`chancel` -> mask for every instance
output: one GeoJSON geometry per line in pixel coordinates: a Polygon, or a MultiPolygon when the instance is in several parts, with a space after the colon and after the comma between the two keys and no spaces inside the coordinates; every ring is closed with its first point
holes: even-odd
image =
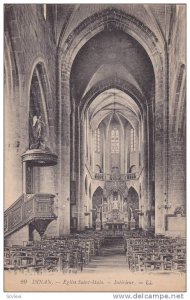
{"type": "Polygon", "coordinates": [[[4,49],[5,157],[5,188],[4,207],[5,267],[9,269],[22,268],[40,269],[79,269],[88,268],[93,257],[116,252],[123,247],[124,267],[133,271],[158,270],[173,270],[185,272],[185,240],[186,208],[185,180],[186,172],[185,149],[186,111],[185,107],[186,89],[186,5],[169,4],[5,4],[4,49]]]}

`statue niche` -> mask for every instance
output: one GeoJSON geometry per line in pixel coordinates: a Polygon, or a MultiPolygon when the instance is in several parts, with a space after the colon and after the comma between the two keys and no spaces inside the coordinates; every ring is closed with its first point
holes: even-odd
{"type": "MultiPolygon", "coordinates": [[[[33,172],[33,167],[43,167],[52,166],[57,164],[57,155],[50,150],[51,148],[49,128],[48,117],[48,113],[46,100],[46,93],[45,84],[43,80],[44,76],[40,76],[44,74],[43,72],[41,64],[38,64],[35,69],[32,77],[30,91],[30,96],[29,119],[29,148],[22,156],[22,160],[25,165],[27,171],[27,166],[31,166],[31,172],[33,172]]],[[[31,181],[30,179],[27,181],[31,181]]]]}
{"type": "Polygon", "coordinates": [[[49,130],[48,117],[47,106],[45,97],[46,93],[45,94],[45,89],[42,89],[41,86],[44,87],[42,78],[41,78],[40,74],[42,74],[41,70],[41,66],[38,65],[34,71],[32,78],[30,92],[30,98],[29,121],[29,148],[30,150],[35,149],[39,149],[43,151],[45,150],[49,150],[49,130]]]}
{"type": "Polygon", "coordinates": [[[30,113],[29,122],[29,150],[26,151],[22,156],[23,162],[27,162],[30,163],[30,166],[52,166],[56,164],[57,164],[57,155],[53,153],[52,152],[48,146],[49,146],[49,141],[48,128],[48,124],[45,123],[41,113],[40,114],[40,109],[38,109],[38,114],[34,113],[30,113]]]}
{"type": "Polygon", "coordinates": [[[46,125],[44,121],[42,119],[41,115],[38,116],[34,115],[32,119],[32,126],[30,126],[30,131],[31,129],[30,136],[30,149],[40,149],[44,150],[47,148],[45,143],[45,139],[46,125]]]}

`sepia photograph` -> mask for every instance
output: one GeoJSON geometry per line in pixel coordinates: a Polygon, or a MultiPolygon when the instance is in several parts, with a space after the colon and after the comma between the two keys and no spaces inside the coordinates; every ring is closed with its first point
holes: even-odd
{"type": "Polygon", "coordinates": [[[187,292],[186,275],[186,124],[186,56],[187,30],[186,4],[156,4],[76,3],[58,4],[32,3],[8,4],[4,5],[3,53],[4,65],[4,219],[4,292],[11,292],[153,292],[187,292]]]}

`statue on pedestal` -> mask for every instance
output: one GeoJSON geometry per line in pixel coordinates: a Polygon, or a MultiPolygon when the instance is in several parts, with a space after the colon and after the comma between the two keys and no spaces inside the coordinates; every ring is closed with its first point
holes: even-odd
{"type": "Polygon", "coordinates": [[[46,147],[44,141],[44,134],[43,134],[45,130],[46,125],[42,119],[41,115],[39,116],[34,115],[33,118],[32,130],[33,136],[33,142],[30,147],[30,149],[40,149],[45,150],[46,147]]]}

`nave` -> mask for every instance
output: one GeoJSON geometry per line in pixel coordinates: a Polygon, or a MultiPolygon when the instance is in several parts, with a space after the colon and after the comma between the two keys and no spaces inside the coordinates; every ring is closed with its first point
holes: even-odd
{"type": "MultiPolygon", "coordinates": [[[[60,283],[71,278],[92,280],[90,285],[43,285],[44,290],[69,291],[100,289],[104,287],[93,284],[93,279],[112,276],[115,281],[122,272],[124,278],[139,277],[159,277],[158,284],[152,287],[152,291],[185,291],[186,281],[186,119],[186,5],[178,4],[6,4],[4,11],[4,77],[5,135],[4,248],[5,291],[29,291],[30,287],[19,282],[19,277],[29,280],[34,277],[41,280],[46,273],[48,279],[61,277],[60,283]],[[177,278],[177,284],[172,284],[168,274],[177,278]]],[[[116,287],[112,282],[103,288],[110,292],[116,287]]],[[[38,291],[38,284],[32,286],[32,291],[38,291]]],[[[117,290],[125,287],[117,285],[117,290]]]]}
{"type": "Polygon", "coordinates": [[[152,232],[134,231],[126,231],[123,237],[117,237],[111,236],[105,231],[95,232],[97,231],[88,231],[58,238],[44,239],[37,242],[23,242],[23,246],[19,245],[13,245],[5,248],[4,254],[5,270],[9,272],[16,272],[29,273],[35,272],[39,273],[50,272],[75,273],[91,273],[114,272],[120,272],[124,271],[135,272],[172,273],[176,272],[184,273],[186,270],[186,240],[178,237],[172,238],[161,236],[154,236],[152,232]]]}
{"type": "Polygon", "coordinates": [[[6,247],[23,246],[23,241],[37,245],[42,237],[42,248],[46,242],[52,247],[51,237],[55,237],[55,246],[60,240],[75,239],[76,231],[82,235],[84,231],[105,231],[126,232],[141,229],[145,231],[153,230],[155,234],[173,237],[186,235],[186,141],[185,107],[186,95],[186,38],[185,31],[186,9],[185,5],[138,5],[124,4],[92,5],[23,4],[19,5],[5,5],[5,26],[4,30],[5,44],[5,88],[5,160],[4,235],[6,247]],[[35,27],[34,34],[28,35],[31,29],[35,27]]]}
{"type": "Polygon", "coordinates": [[[115,273],[125,271],[128,269],[127,267],[125,251],[124,250],[124,238],[120,238],[116,240],[114,244],[113,243],[114,241],[115,240],[111,239],[111,244],[109,240],[104,242],[104,244],[101,248],[99,256],[94,257],[94,259],[88,264],[84,270],[85,273],[98,273],[113,272],[115,273]]]}

